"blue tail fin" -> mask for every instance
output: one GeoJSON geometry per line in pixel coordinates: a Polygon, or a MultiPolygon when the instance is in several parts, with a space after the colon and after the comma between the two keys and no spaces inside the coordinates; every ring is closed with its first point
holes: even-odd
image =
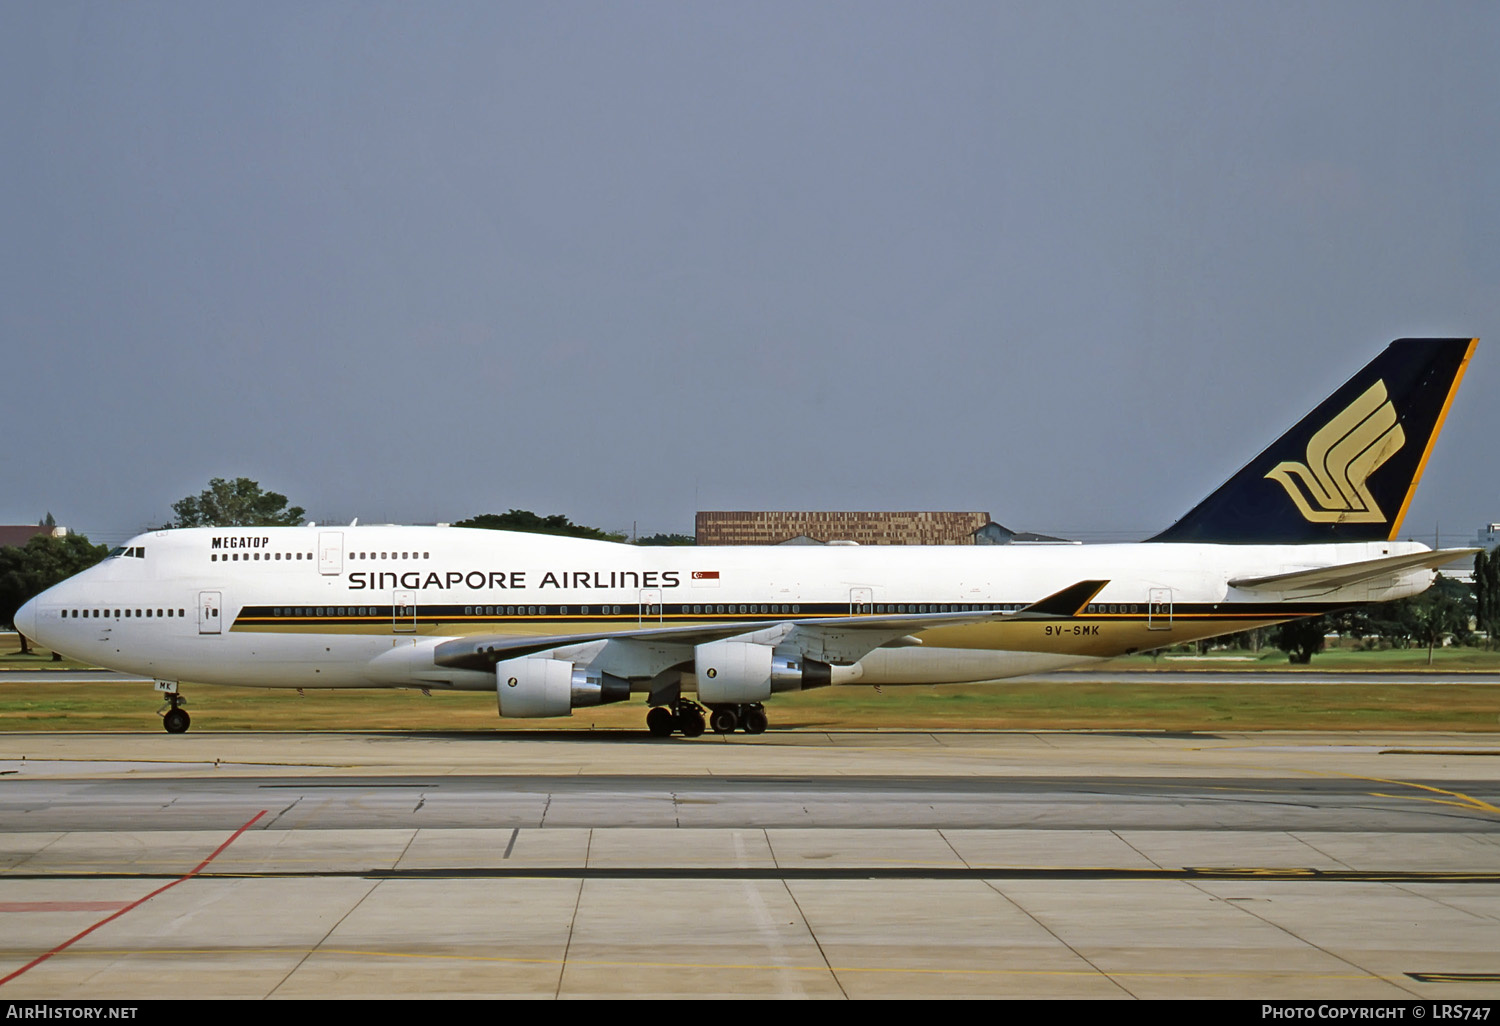
{"type": "Polygon", "coordinates": [[[1150,542],[1285,543],[1387,540],[1396,537],[1428,457],[1478,339],[1402,339],[1396,341],[1295,426],[1197,506],[1150,542]]]}

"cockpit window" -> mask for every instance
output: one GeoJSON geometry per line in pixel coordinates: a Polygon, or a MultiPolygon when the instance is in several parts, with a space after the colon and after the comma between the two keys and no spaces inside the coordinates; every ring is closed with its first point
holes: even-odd
{"type": "Polygon", "coordinates": [[[108,553],[107,558],[111,558],[124,556],[126,552],[126,547],[116,547],[108,553]]]}

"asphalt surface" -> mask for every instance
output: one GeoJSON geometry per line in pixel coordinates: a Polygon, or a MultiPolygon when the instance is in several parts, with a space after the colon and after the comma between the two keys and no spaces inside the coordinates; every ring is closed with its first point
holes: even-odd
{"type": "Polygon", "coordinates": [[[1189,997],[1495,1000],[1500,987],[1500,735],[1096,732],[778,732],[690,741],[564,733],[0,734],[0,999],[214,997],[1189,997]]]}

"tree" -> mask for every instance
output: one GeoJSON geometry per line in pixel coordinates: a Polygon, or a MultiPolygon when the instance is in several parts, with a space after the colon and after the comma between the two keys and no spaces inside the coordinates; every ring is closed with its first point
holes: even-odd
{"type": "Polygon", "coordinates": [[[568,517],[558,514],[543,517],[529,511],[512,509],[505,514],[483,514],[461,521],[455,522],[453,526],[524,532],[622,542],[626,536],[621,533],[613,533],[594,528],[572,523],[568,517]]]}
{"type": "Polygon", "coordinates": [[[1482,551],[1475,555],[1474,578],[1475,616],[1478,629],[1485,632],[1490,646],[1494,647],[1500,639],[1500,549],[1492,553],[1482,551]]]}
{"type": "Polygon", "coordinates": [[[1418,623],[1410,599],[1378,604],[1367,611],[1368,624],[1371,635],[1393,648],[1402,649],[1409,647],[1418,629],[1418,623]]]}
{"type": "Polygon", "coordinates": [[[1485,592],[1487,597],[1485,617],[1482,624],[1492,646],[1500,641],[1500,550],[1489,552],[1485,570],[1485,592]]]}
{"type": "Polygon", "coordinates": [[[176,517],[169,527],[229,526],[295,526],[303,522],[304,508],[287,506],[288,498],[280,493],[263,491],[257,482],[242,477],[230,482],[220,478],[211,479],[208,488],[195,497],[189,496],[172,505],[176,517]]]}
{"type": "Polygon", "coordinates": [[[1337,633],[1342,639],[1351,640],[1358,643],[1370,638],[1378,637],[1379,633],[1370,614],[1370,609],[1375,607],[1358,606],[1333,612],[1325,615],[1327,625],[1333,633],[1337,633]]]}
{"type": "Polygon", "coordinates": [[[1482,550],[1475,554],[1473,572],[1476,627],[1481,631],[1488,633],[1487,618],[1490,603],[1488,583],[1489,558],[1486,551],[1482,550]]]}
{"type": "Polygon", "coordinates": [[[1464,582],[1438,574],[1432,586],[1420,594],[1403,599],[1371,606],[1367,611],[1370,632],[1396,648],[1408,648],[1412,643],[1425,644],[1429,647],[1429,663],[1432,651],[1449,634],[1459,643],[1467,643],[1471,636],[1470,620],[1473,615],[1474,593],[1464,582]]]}
{"type": "Polygon", "coordinates": [[[1215,645],[1230,649],[1247,649],[1255,653],[1259,653],[1261,649],[1271,643],[1275,628],[1256,628],[1250,630],[1242,631],[1212,639],[1215,645]]]}
{"type": "Polygon", "coordinates": [[[1438,574],[1432,587],[1422,594],[1401,601],[1408,604],[1413,638],[1429,647],[1428,663],[1431,664],[1433,651],[1447,635],[1452,635],[1457,643],[1462,644],[1468,639],[1472,599],[1469,589],[1461,582],[1438,574]]]}
{"type": "Polygon", "coordinates": [[[1281,624],[1276,630],[1274,646],[1288,653],[1290,662],[1308,664],[1314,654],[1323,650],[1328,626],[1324,616],[1304,617],[1281,624]]]}
{"type": "Polygon", "coordinates": [[[659,533],[639,538],[634,543],[641,546],[691,546],[696,544],[695,536],[672,533],[659,533]]]}
{"type": "MultiPolygon", "coordinates": [[[[0,548],[0,622],[12,623],[16,612],[24,603],[54,585],[100,561],[108,552],[107,547],[92,545],[84,535],[71,534],[61,538],[44,535],[33,536],[24,547],[10,546],[0,548]]],[[[22,635],[21,652],[29,652],[28,641],[22,635]]]]}

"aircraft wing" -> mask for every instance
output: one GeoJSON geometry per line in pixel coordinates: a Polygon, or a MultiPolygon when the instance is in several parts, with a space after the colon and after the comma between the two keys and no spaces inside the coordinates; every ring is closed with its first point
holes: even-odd
{"type": "Polygon", "coordinates": [[[1253,578],[1235,578],[1228,582],[1231,587],[1254,591],[1283,591],[1318,589],[1331,590],[1418,569],[1432,569],[1472,555],[1479,551],[1476,547],[1423,552],[1382,558],[1253,578]]]}
{"type": "Polygon", "coordinates": [[[605,639],[688,647],[784,627],[783,636],[792,638],[794,643],[838,639],[840,649],[869,651],[913,633],[939,627],[998,621],[1064,618],[1076,615],[1107,585],[1107,580],[1081,581],[1013,612],[981,611],[904,614],[883,614],[809,618],[768,616],[762,620],[742,623],[649,628],[560,635],[471,635],[438,644],[433,653],[437,665],[453,668],[489,670],[498,662],[605,639]]]}

